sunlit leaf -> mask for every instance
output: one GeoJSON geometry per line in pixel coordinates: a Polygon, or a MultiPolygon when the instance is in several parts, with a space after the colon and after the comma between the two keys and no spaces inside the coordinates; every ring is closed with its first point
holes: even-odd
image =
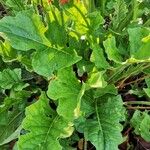
{"type": "Polygon", "coordinates": [[[58,114],[69,120],[73,120],[79,116],[80,114],[81,100],[85,90],[85,85],[81,85],[81,83],[76,79],[75,75],[70,68],[69,68],[59,71],[58,75],[55,80],[51,81],[49,85],[48,94],[49,97],[54,100],[59,100],[59,104],[57,110],[58,114]]]}
{"type": "Polygon", "coordinates": [[[20,150],[28,149],[31,150],[36,149],[47,150],[51,149],[56,150],[61,150],[62,148],[59,142],[59,138],[62,138],[67,137],[71,135],[73,130],[72,125],[72,124],[68,122],[58,115],[49,105],[49,101],[44,93],[42,95],[38,101],[32,105],[26,108],[26,116],[24,120],[23,119],[22,127],[27,131],[25,135],[21,135],[19,138],[18,146],[20,150]]]}
{"type": "Polygon", "coordinates": [[[2,32],[1,36],[6,37],[10,42],[12,47],[19,50],[26,51],[27,51],[31,49],[42,49],[50,45],[49,41],[47,40],[44,34],[46,30],[39,16],[35,14],[30,11],[22,11],[24,12],[20,12],[14,17],[7,16],[0,20],[0,32],[2,32]]]}

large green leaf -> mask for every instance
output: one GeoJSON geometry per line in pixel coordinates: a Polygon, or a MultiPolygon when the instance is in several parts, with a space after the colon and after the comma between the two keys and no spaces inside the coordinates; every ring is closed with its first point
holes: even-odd
{"type": "Polygon", "coordinates": [[[54,100],[59,100],[59,104],[57,110],[58,114],[69,120],[72,120],[79,116],[80,112],[80,109],[81,99],[84,93],[85,87],[84,83],[82,86],[81,84],[76,78],[74,73],[73,72],[70,68],[66,68],[68,69],[64,69],[58,72],[58,75],[55,80],[51,81],[49,85],[48,94],[49,97],[54,100]]]}
{"type": "Polygon", "coordinates": [[[150,36],[148,36],[150,33],[150,29],[141,27],[137,27],[135,28],[129,28],[128,30],[130,45],[130,55],[136,58],[140,58],[141,59],[144,54],[143,60],[144,59],[146,59],[144,58],[150,57],[150,52],[149,54],[150,50],[149,52],[150,44],[149,46],[150,41],[147,39],[145,38],[150,36]],[[146,39],[143,39],[144,38],[146,39]]]}
{"type": "Polygon", "coordinates": [[[149,35],[145,37],[141,40],[142,42],[138,52],[135,54],[135,58],[140,59],[150,59],[150,29],[149,31],[149,35]]]}
{"type": "MultiPolygon", "coordinates": [[[[104,25],[104,20],[102,16],[101,17],[101,12],[97,10],[95,11],[93,11],[88,14],[88,17],[90,21],[90,27],[88,32],[90,36],[92,35],[94,39],[97,37],[99,37],[101,33],[100,31],[101,29],[100,28],[103,23],[104,25]]],[[[89,2],[90,3],[93,1],[89,2]]],[[[94,1],[93,2],[94,4],[94,1]]]]}
{"type": "Polygon", "coordinates": [[[141,112],[138,110],[136,111],[135,112],[130,122],[131,122],[131,126],[134,127],[134,132],[138,135],[142,136],[142,139],[143,137],[146,141],[150,141],[150,117],[148,113],[146,112],[141,112]]]}
{"type": "Polygon", "coordinates": [[[114,4],[114,11],[115,9],[113,20],[112,18],[114,28],[117,29],[118,26],[124,18],[125,18],[128,11],[127,6],[124,0],[116,0],[114,4]]]}
{"type": "Polygon", "coordinates": [[[68,48],[60,49],[52,48],[48,48],[43,51],[37,51],[34,56],[32,62],[33,67],[35,71],[36,72],[41,75],[48,77],[50,77],[54,71],[68,67],[79,61],[82,58],[78,56],[74,50],[68,48]]]}
{"type": "Polygon", "coordinates": [[[26,116],[24,120],[23,119],[22,127],[27,131],[25,135],[21,135],[19,138],[18,146],[19,150],[24,150],[26,149],[31,150],[35,149],[35,150],[39,149],[40,150],[51,150],[49,149],[56,150],[61,150],[62,148],[59,142],[59,138],[63,138],[67,137],[71,135],[73,130],[72,125],[72,124],[63,119],[49,106],[49,101],[46,96],[45,94],[42,94],[40,98],[37,102],[26,108],[26,116]]]}
{"type": "Polygon", "coordinates": [[[108,36],[108,40],[107,38],[103,43],[103,44],[105,48],[106,54],[107,52],[108,59],[113,61],[117,63],[118,63],[122,62],[122,58],[117,47],[116,46],[116,41],[114,36],[110,36],[109,38],[108,36]]]}
{"type": "Polygon", "coordinates": [[[94,11],[88,14],[88,18],[90,19],[90,24],[92,28],[90,29],[92,30],[96,30],[101,26],[99,25],[104,24],[104,20],[102,16],[101,17],[101,12],[99,11],[94,11]]]}
{"type": "Polygon", "coordinates": [[[93,51],[91,57],[91,61],[95,63],[95,66],[99,69],[103,68],[104,69],[110,68],[109,67],[109,63],[107,62],[105,57],[104,56],[103,49],[101,48],[100,47],[98,44],[94,44],[92,47],[93,51]]]}
{"type": "Polygon", "coordinates": [[[23,11],[21,12],[20,12],[14,17],[7,16],[0,20],[0,32],[2,32],[2,37],[7,38],[10,42],[13,48],[20,50],[25,51],[32,49],[42,49],[48,46],[50,46],[50,44],[49,42],[44,35],[46,29],[42,23],[38,15],[35,14],[30,11],[23,11]]]}
{"type": "Polygon", "coordinates": [[[122,101],[120,96],[116,96],[106,99],[97,99],[95,102],[95,108],[96,118],[94,119],[88,119],[85,123],[85,127],[84,131],[85,137],[87,140],[91,141],[94,146],[95,146],[97,150],[116,150],[118,149],[118,145],[123,141],[122,137],[121,132],[123,128],[121,124],[119,122],[123,120],[124,116],[123,102],[122,101]]]}

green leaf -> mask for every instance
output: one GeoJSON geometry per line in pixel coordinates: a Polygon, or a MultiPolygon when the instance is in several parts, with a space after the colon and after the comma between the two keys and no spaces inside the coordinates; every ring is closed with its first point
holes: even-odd
{"type": "Polygon", "coordinates": [[[50,41],[52,45],[54,45],[65,46],[67,42],[67,37],[66,32],[64,26],[62,26],[58,23],[60,22],[54,21],[50,23],[49,22],[47,33],[46,31],[46,36],[50,41]]]}
{"type": "Polygon", "coordinates": [[[91,73],[89,78],[87,82],[85,83],[92,88],[105,88],[107,86],[107,82],[105,81],[103,76],[104,72],[102,70],[101,72],[97,72],[91,73]]]}
{"type": "MultiPolygon", "coordinates": [[[[2,71],[4,72],[0,72],[0,87],[4,88],[5,89],[10,89],[14,86],[17,86],[17,84],[22,83],[21,78],[21,69],[16,69],[12,70],[10,69],[6,69],[4,70],[2,71]]],[[[23,84],[22,86],[24,86],[23,84]]]]}
{"type": "Polygon", "coordinates": [[[141,133],[140,132],[140,125],[143,118],[142,112],[141,112],[138,110],[136,110],[133,115],[132,119],[130,121],[132,127],[134,127],[134,132],[137,134],[141,133]]]}
{"type": "Polygon", "coordinates": [[[146,78],[145,81],[148,88],[150,88],[150,78],[146,78]]]}
{"type": "Polygon", "coordinates": [[[46,150],[51,150],[49,149],[56,150],[61,150],[62,148],[59,142],[59,139],[67,137],[71,135],[73,131],[72,124],[69,122],[68,122],[58,115],[49,105],[49,101],[46,96],[45,94],[42,94],[39,100],[35,103],[26,108],[26,116],[24,120],[23,119],[22,127],[27,131],[25,135],[21,135],[19,138],[18,146],[19,150],[23,150],[26,149],[31,150],[35,149],[46,150]]]}
{"type": "Polygon", "coordinates": [[[100,11],[94,11],[88,14],[88,18],[90,19],[90,25],[92,28],[92,30],[96,30],[101,26],[99,25],[104,24],[104,20],[102,16],[101,15],[100,11]]]}
{"type": "Polygon", "coordinates": [[[145,54],[147,54],[144,52],[147,52],[148,55],[146,56],[150,57],[149,51],[148,49],[149,45],[148,47],[149,43],[148,45],[149,42],[144,40],[143,38],[144,38],[148,36],[150,34],[150,30],[148,28],[140,27],[137,27],[133,28],[129,28],[128,30],[130,45],[130,55],[136,58],[136,57],[139,58],[137,57],[141,58],[142,57],[138,55],[145,54]],[[143,48],[145,47],[146,49],[144,50],[143,48]],[[143,42],[142,40],[143,39],[143,42]]]}
{"type": "Polygon", "coordinates": [[[24,8],[26,0],[5,0],[6,2],[5,1],[6,6],[10,7],[11,8],[16,11],[20,11],[25,9],[24,8]]]}
{"type": "Polygon", "coordinates": [[[2,105],[0,105],[0,141],[1,145],[14,138],[15,139],[17,135],[19,135],[18,131],[15,133],[14,133],[18,127],[19,127],[24,116],[24,111],[27,100],[30,97],[31,93],[23,90],[22,91],[16,92],[12,92],[10,93],[10,97],[6,97],[2,105]]]}
{"type": "Polygon", "coordinates": [[[57,110],[58,114],[61,116],[62,116],[67,119],[72,121],[80,115],[80,106],[82,97],[84,93],[85,87],[84,83],[82,86],[81,84],[76,78],[74,73],[73,72],[70,68],[67,68],[59,71],[57,76],[55,80],[51,81],[49,85],[48,91],[47,93],[50,98],[54,100],[59,100],[59,104],[57,110]]]}
{"type": "Polygon", "coordinates": [[[2,32],[1,36],[8,39],[9,40],[12,47],[19,50],[26,51],[30,50],[31,49],[42,49],[50,45],[49,41],[47,40],[44,34],[46,30],[46,29],[42,23],[38,15],[35,14],[30,11],[21,11],[23,12],[19,12],[15,17],[11,17],[9,16],[5,17],[0,20],[0,32],[2,32]]]}
{"type": "Polygon", "coordinates": [[[140,59],[150,59],[150,50],[149,52],[150,46],[150,29],[149,31],[149,35],[146,37],[145,37],[141,40],[142,42],[138,52],[135,54],[135,58],[140,59]]]}
{"type": "Polygon", "coordinates": [[[123,128],[121,124],[119,122],[123,120],[124,116],[124,112],[123,103],[121,99],[121,96],[113,96],[115,97],[110,97],[106,100],[107,99],[103,99],[103,101],[100,99],[96,100],[95,103],[95,112],[96,118],[94,119],[87,119],[85,123],[85,128],[84,130],[85,138],[91,142],[96,148],[98,150],[116,150],[118,149],[118,145],[123,141],[122,137],[121,132],[123,128]]]}
{"type": "Polygon", "coordinates": [[[4,139],[4,140],[1,144],[0,142],[0,146],[8,143],[15,139],[17,139],[20,134],[21,128],[21,126],[19,126],[8,138],[4,139]]]}
{"type": "Polygon", "coordinates": [[[85,72],[92,72],[93,68],[95,65],[91,62],[84,59],[80,60],[80,61],[76,63],[77,67],[77,72],[79,77],[80,75],[80,77],[83,76],[84,76],[85,72]]]}
{"type": "Polygon", "coordinates": [[[146,94],[149,98],[150,96],[150,88],[143,88],[143,90],[146,94]]]}
{"type": "Polygon", "coordinates": [[[150,78],[146,78],[145,80],[147,87],[148,88],[143,88],[143,90],[149,98],[150,96],[150,78]]]}
{"type": "Polygon", "coordinates": [[[18,55],[17,59],[20,63],[21,62],[22,65],[25,66],[26,70],[29,70],[30,72],[33,71],[32,62],[32,57],[34,57],[30,54],[24,54],[22,55],[18,55]]]}
{"type": "Polygon", "coordinates": [[[3,42],[5,43],[0,43],[1,44],[0,47],[0,54],[2,57],[4,62],[10,62],[16,60],[17,56],[17,51],[11,47],[9,42],[7,41],[3,42]]]}
{"type": "Polygon", "coordinates": [[[103,44],[105,48],[106,54],[107,52],[108,59],[113,61],[117,63],[118,63],[122,62],[122,58],[121,55],[120,55],[118,50],[116,46],[116,41],[114,36],[109,36],[111,37],[107,37],[109,38],[103,42],[103,44]]]}
{"type": "Polygon", "coordinates": [[[92,46],[93,51],[90,60],[91,58],[91,61],[95,63],[96,67],[99,69],[104,68],[102,69],[106,69],[110,67],[108,62],[107,62],[105,57],[104,56],[103,49],[101,49],[99,45],[95,44],[92,46]]]}
{"type": "Polygon", "coordinates": [[[150,117],[146,111],[145,112],[141,112],[138,110],[136,110],[131,120],[130,119],[131,125],[133,128],[134,126],[134,130],[135,134],[139,135],[144,139],[147,141],[150,141],[150,117]]]}
{"type": "Polygon", "coordinates": [[[145,95],[146,91],[145,93],[143,88],[143,90],[139,89],[135,88],[137,87],[134,88],[134,85],[131,90],[130,89],[128,93],[131,94],[138,96],[139,98],[145,96],[145,95]]]}
{"type": "MultiPolygon", "coordinates": [[[[88,28],[87,28],[89,24],[89,21],[86,16],[87,12],[87,11],[83,3],[80,3],[74,2],[75,4],[74,6],[67,9],[65,9],[65,13],[64,18],[70,22],[71,22],[71,29],[72,27],[73,31],[77,31],[77,33],[80,33],[78,34],[83,35],[87,33],[88,28]]],[[[71,35],[75,35],[75,37],[77,36],[73,33],[75,32],[72,32],[71,35]]]]}
{"type": "Polygon", "coordinates": [[[56,71],[70,66],[77,62],[82,58],[78,56],[74,50],[68,48],[60,49],[53,48],[49,48],[42,51],[37,51],[33,57],[32,63],[34,71],[41,75],[45,76],[46,77],[50,77],[54,71],[56,71]]]}
{"type": "Polygon", "coordinates": [[[108,85],[104,88],[99,88],[94,91],[94,98],[96,98],[106,95],[104,94],[108,94],[117,95],[118,91],[117,93],[117,87],[116,89],[115,85],[112,85],[110,84],[108,85]]]}
{"type": "Polygon", "coordinates": [[[145,116],[141,123],[140,128],[141,126],[141,135],[146,141],[150,141],[150,116],[147,114],[145,114],[145,116]]]}
{"type": "Polygon", "coordinates": [[[117,29],[118,26],[124,18],[125,18],[128,11],[127,6],[124,0],[115,0],[114,7],[114,11],[115,9],[113,20],[112,18],[114,28],[117,29]]]}

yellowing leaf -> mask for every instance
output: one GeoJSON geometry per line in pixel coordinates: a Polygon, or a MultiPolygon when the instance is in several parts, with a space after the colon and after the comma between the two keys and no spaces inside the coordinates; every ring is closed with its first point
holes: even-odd
{"type": "Polygon", "coordinates": [[[105,81],[103,76],[104,72],[95,72],[97,73],[92,73],[90,77],[87,82],[88,85],[93,88],[103,88],[107,86],[107,82],[105,81]]]}
{"type": "Polygon", "coordinates": [[[0,43],[1,44],[0,49],[0,54],[5,62],[9,62],[13,61],[17,59],[17,51],[11,47],[9,42],[7,41],[3,42],[5,43],[0,43]]]}
{"type": "Polygon", "coordinates": [[[74,73],[73,72],[70,68],[65,68],[67,69],[60,70],[58,73],[58,75],[55,80],[51,81],[49,85],[48,91],[47,93],[50,98],[54,100],[59,100],[59,104],[57,110],[58,114],[61,116],[62,116],[67,119],[72,121],[80,115],[80,107],[82,99],[83,93],[84,95],[85,86],[80,83],[76,78],[74,73]]]}

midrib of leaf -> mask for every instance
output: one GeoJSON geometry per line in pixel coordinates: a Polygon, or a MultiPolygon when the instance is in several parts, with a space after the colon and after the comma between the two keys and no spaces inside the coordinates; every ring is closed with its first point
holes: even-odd
{"type": "MultiPolygon", "coordinates": [[[[48,138],[48,136],[54,123],[55,123],[55,121],[59,119],[59,115],[58,115],[53,119],[52,123],[51,123],[45,138],[43,142],[44,143],[46,143],[48,138]]],[[[43,148],[42,146],[40,150],[44,149],[43,148]]],[[[40,146],[41,146],[41,145],[40,144],[40,146]]],[[[39,146],[39,148],[40,148],[40,147],[39,146]]]]}
{"type": "MultiPolygon", "coordinates": [[[[55,53],[55,55],[59,52],[61,52],[67,55],[72,56],[71,54],[62,50],[60,50],[56,48],[50,47],[58,52],[55,53]]],[[[49,46],[46,50],[50,48],[49,46]]],[[[55,57],[54,55],[53,59],[55,57]]]]}
{"type": "MultiPolygon", "coordinates": [[[[28,38],[24,36],[19,35],[11,32],[7,32],[7,31],[4,33],[14,34],[12,35],[18,36],[22,38],[27,38],[25,39],[31,40],[38,43],[43,45],[46,46],[48,46],[44,44],[39,41],[35,40],[32,38],[28,38]]],[[[15,25],[15,29],[17,27],[18,28],[25,31],[26,33],[27,31],[23,29],[25,28],[21,28],[20,26],[15,25]]],[[[35,24],[33,22],[34,27],[37,28],[35,24]]],[[[2,27],[6,28],[5,26],[1,25],[2,27]]],[[[29,18],[31,22],[32,22],[31,18],[29,18]]],[[[12,23],[11,26],[14,26],[12,23]]],[[[9,28],[7,28],[7,29],[8,29],[9,28]]]]}
{"type": "MultiPolygon", "coordinates": [[[[56,48],[51,47],[43,43],[41,43],[41,42],[34,39],[23,36],[10,32],[6,32],[4,33],[12,34],[16,36],[18,36],[22,38],[26,38],[25,39],[33,41],[39,44],[43,45],[47,47],[45,50],[50,49],[48,48],[52,48],[59,52],[61,52],[70,56],[73,56],[71,54],[66,52],[62,50],[60,50],[56,48]]],[[[17,27],[19,28],[25,30],[23,28],[17,27]]],[[[4,25],[3,27],[5,27],[4,25]]]]}
{"type": "MultiPolygon", "coordinates": [[[[99,130],[100,130],[102,134],[102,139],[103,137],[102,141],[103,139],[103,147],[105,147],[105,139],[104,141],[105,137],[104,139],[105,133],[104,135],[103,131],[100,119],[98,109],[97,102],[97,98],[95,101],[95,107],[97,119],[99,126],[99,130]]],[[[99,145],[100,145],[100,143],[98,141],[99,145]]],[[[99,147],[100,147],[101,146],[99,146],[99,147]]]]}
{"type": "MultiPolygon", "coordinates": [[[[25,38],[25,39],[33,41],[37,43],[48,47],[46,44],[42,43],[41,42],[34,39],[23,36],[10,32],[6,31],[4,32],[10,34],[17,36],[21,38],[25,38]]],[[[3,27],[5,27],[4,25],[3,27]]],[[[19,28],[20,28],[20,27],[19,26],[19,28]]],[[[21,29],[22,29],[22,28],[21,27],[21,29]]]]}

